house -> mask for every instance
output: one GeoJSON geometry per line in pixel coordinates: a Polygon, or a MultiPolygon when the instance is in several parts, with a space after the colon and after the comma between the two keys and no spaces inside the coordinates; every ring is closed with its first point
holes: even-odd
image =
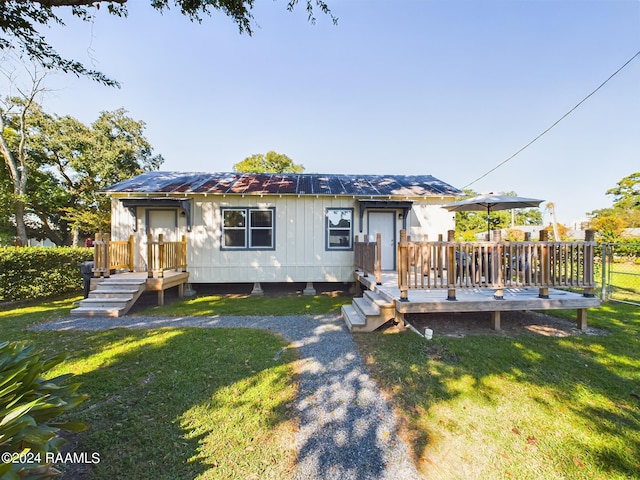
{"type": "Polygon", "coordinates": [[[353,282],[354,241],[375,238],[375,233],[382,233],[382,270],[396,269],[397,243],[400,230],[404,229],[413,240],[421,240],[426,236],[433,241],[454,227],[454,214],[439,207],[453,201],[461,192],[454,187],[429,175],[349,175],[148,172],[111,186],[103,191],[112,198],[112,239],[125,239],[133,234],[136,252],[133,266],[136,271],[145,271],[147,234],[162,235],[168,241],[187,237],[187,267],[190,283],[307,282],[308,287],[314,282],[353,282]]]}

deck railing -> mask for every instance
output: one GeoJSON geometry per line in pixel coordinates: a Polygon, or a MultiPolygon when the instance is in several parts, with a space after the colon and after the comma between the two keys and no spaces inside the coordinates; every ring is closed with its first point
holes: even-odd
{"type": "MultiPolygon", "coordinates": [[[[120,270],[134,271],[135,246],[133,234],[128,240],[120,241],[110,240],[110,235],[96,234],[94,245],[94,276],[110,277],[111,271],[120,270]]],[[[186,237],[182,236],[181,241],[165,241],[161,233],[155,241],[150,233],[147,237],[147,270],[149,278],[157,277],[162,278],[166,270],[186,271],[187,264],[186,257],[186,237]]]]}
{"type": "Polygon", "coordinates": [[[94,242],[94,264],[93,271],[95,276],[102,276],[109,277],[111,270],[125,270],[134,271],[134,237],[131,235],[128,240],[120,241],[111,241],[109,235],[107,235],[97,233],[94,242]]]}
{"type": "Polygon", "coordinates": [[[156,276],[162,278],[165,271],[170,270],[185,271],[187,266],[186,255],[186,236],[182,236],[180,241],[165,241],[163,234],[158,235],[158,240],[153,240],[153,237],[150,233],[147,238],[147,269],[149,278],[156,276]]]}
{"type": "Polygon", "coordinates": [[[376,282],[377,284],[381,284],[381,234],[377,233],[375,242],[368,241],[366,240],[360,241],[356,238],[354,245],[354,263],[355,269],[363,271],[365,276],[371,274],[375,276],[376,282]]]}
{"type": "Polygon", "coordinates": [[[525,287],[538,287],[540,297],[548,297],[548,289],[558,287],[583,288],[585,295],[592,296],[596,285],[594,279],[594,251],[596,244],[593,240],[593,231],[588,231],[584,242],[546,242],[546,232],[541,232],[541,240],[536,242],[501,242],[499,237],[490,242],[454,242],[452,230],[447,241],[424,242],[409,242],[405,231],[401,231],[398,247],[398,283],[402,299],[406,301],[409,289],[447,289],[449,300],[456,300],[456,289],[479,288],[483,287],[495,289],[495,298],[502,298],[504,288],[525,287]]]}

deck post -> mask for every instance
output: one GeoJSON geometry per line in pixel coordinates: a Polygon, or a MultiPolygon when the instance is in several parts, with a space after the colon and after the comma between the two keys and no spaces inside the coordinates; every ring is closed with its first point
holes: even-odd
{"type": "Polygon", "coordinates": [[[408,278],[410,266],[409,264],[408,251],[407,233],[404,229],[400,231],[400,240],[398,246],[398,278],[400,294],[400,301],[408,301],[408,278]]]}
{"type": "Polygon", "coordinates": [[[164,290],[161,288],[158,292],[158,304],[159,306],[163,306],[164,304],[164,290]]]}
{"type": "Polygon", "coordinates": [[[102,239],[102,233],[96,233],[94,243],[94,260],[93,277],[100,277],[101,275],[100,270],[102,266],[101,264],[102,256],[102,252],[100,251],[102,239]]]}
{"type": "Polygon", "coordinates": [[[181,240],[182,243],[181,248],[182,257],[181,260],[181,266],[180,271],[184,273],[187,269],[187,240],[186,235],[182,235],[181,240]]]}
{"type": "Polygon", "coordinates": [[[362,297],[363,295],[362,289],[362,285],[359,280],[357,272],[354,272],[354,283],[355,291],[354,296],[357,297],[362,297]]]}
{"type": "Polygon", "coordinates": [[[440,285],[444,284],[443,283],[443,249],[442,245],[443,239],[443,235],[438,233],[438,239],[437,241],[441,244],[437,248],[435,257],[437,272],[437,276],[440,280],[440,285]]]}
{"type": "MultiPolygon", "coordinates": [[[[540,281],[542,285],[549,285],[549,254],[547,245],[541,245],[540,271],[541,277],[540,281]]],[[[539,290],[539,298],[548,299],[549,297],[549,287],[540,287],[539,290]]],[[[540,230],[539,235],[539,242],[546,242],[548,239],[548,232],[545,230],[540,230]]]]}
{"type": "Polygon", "coordinates": [[[153,236],[149,233],[147,236],[147,266],[148,278],[153,278],[154,263],[153,252],[153,236]]]}
{"type": "Polygon", "coordinates": [[[133,272],[135,267],[134,264],[135,253],[134,242],[134,235],[130,235],[129,237],[128,254],[128,268],[130,272],[133,272]]]}
{"type": "Polygon", "coordinates": [[[165,266],[165,251],[164,236],[162,233],[158,235],[158,278],[162,278],[165,266]]]}
{"type": "Polygon", "coordinates": [[[577,315],[576,319],[577,327],[580,330],[586,330],[587,326],[587,309],[585,308],[581,308],[577,309],[577,315]]]}
{"type": "Polygon", "coordinates": [[[456,283],[456,270],[455,247],[454,243],[455,241],[455,230],[448,230],[447,235],[447,276],[448,282],[447,300],[452,301],[456,301],[456,291],[455,287],[456,283]]]}
{"type": "Polygon", "coordinates": [[[492,311],[491,314],[492,329],[495,330],[500,330],[501,328],[500,322],[501,320],[501,312],[499,311],[492,311]]]}
{"type": "Polygon", "coordinates": [[[110,241],[111,239],[109,234],[105,234],[103,237],[104,258],[103,256],[105,270],[103,276],[108,279],[110,276],[111,259],[110,258],[110,241]]]}
{"type": "Polygon", "coordinates": [[[375,274],[377,286],[382,284],[381,269],[381,261],[382,243],[381,234],[379,231],[376,235],[376,242],[375,265],[375,274]]]}
{"type": "MultiPolygon", "coordinates": [[[[584,277],[588,285],[593,285],[593,281],[594,271],[593,267],[594,263],[594,249],[593,245],[585,245],[584,258],[584,277]]],[[[595,231],[591,229],[587,229],[585,232],[585,242],[593,242],[595,237],[595,231]]],[[[591,298],[595,296],[595,287],[585,287],[584,289],[583,296],[591,298]]],[[[586,312],[585,314],[585,328],[586,326],[586,312]]]]}
{"type": "MultiPolygon", "coordinates": [[[[501,230],[492,230],[492,241],[497,244],[493,247],[492,257],[491,274],[491,283],[497,283],[500,287],[494,291],[494,299],[499,300],[504,300],[504,287],[503,289],[504,281],[502,267],[504,254],[501,242],[501,230]]],[[[498,330],[499,328],[499,311],[498,314],[498,330]]]]}

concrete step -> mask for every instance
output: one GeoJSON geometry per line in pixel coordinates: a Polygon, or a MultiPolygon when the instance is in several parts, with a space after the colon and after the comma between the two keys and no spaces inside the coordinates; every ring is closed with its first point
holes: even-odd
{"type": "Polygon", "coordinates": [[[108,309],[112,308],[116,308],[118,309],[127,307],[128,303],[134,299],[132,295],[124,297],[114,297],[96,298],[90,297],[85,299],[80,302],[80,306],[86,308],[100,309],[104,308],[108,309]]]}
{"type": "Polygon", "coordinates": [[[122,315],[125,310],[123,309],[96,309],[85,307],[78,307],[70,311],[71,316],[84,317],[118,317],[122,315]]]}
{"type": "Polygon", "coordinates": [[[356,331],[359,329],[366,327],[366,319],[351,305],[343,305],[341,309],[343,317],[349,331],[356,331]]]}

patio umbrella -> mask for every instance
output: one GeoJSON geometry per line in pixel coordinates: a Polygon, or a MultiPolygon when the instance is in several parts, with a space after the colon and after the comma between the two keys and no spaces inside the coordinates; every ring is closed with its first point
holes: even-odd
{"type": "Polygon", "coordinates": [[[502,195],[491,193],[479,195],[471,198],[443,206],[446,210],[454,212],[463,211],[487,211],[487,221],[488,233],[490,233],[490,213],[493,211],[505,210],[519,208],[538,207],[543,200],[513,196],[502,195]]]}

